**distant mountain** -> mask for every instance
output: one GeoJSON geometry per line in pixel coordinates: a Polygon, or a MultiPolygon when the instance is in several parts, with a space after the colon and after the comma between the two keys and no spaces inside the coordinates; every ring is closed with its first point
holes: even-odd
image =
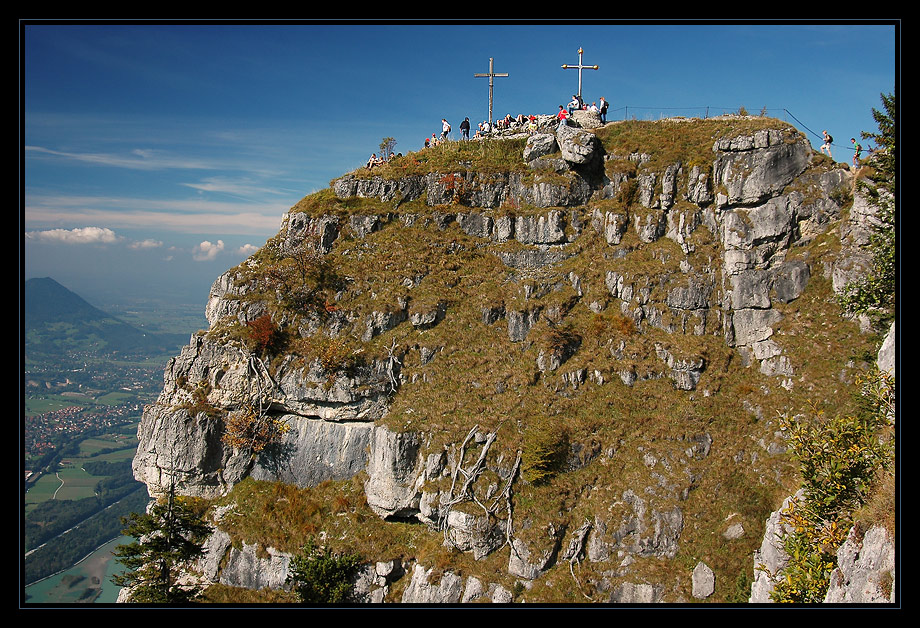
{"type": "Polygon", "coordinates": [[[97,353],[117,352],[122,353],[153,352],[178,348],[187,341],[187,336],[179,334],[152,334],[138,329],[95,307],[51,278],[28,279],[24,285],[24,324],[26,348],[29,353],[59,354],[63,352],[87,351],[97,353]]]}

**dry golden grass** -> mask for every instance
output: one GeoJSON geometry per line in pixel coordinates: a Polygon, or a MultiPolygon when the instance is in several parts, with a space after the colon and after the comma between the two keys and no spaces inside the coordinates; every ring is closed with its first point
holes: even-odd
{"type": "MultiPolygon", "coordinates": [[[[821,237],[789,254],[804,257],[814,270],[805,293],[792,303],[776,306],[783,316],[774,336],[797,373],[789,389],[744,363],[724,339],[718,293],[702,334],[694,331],[695,320],[682,313],[663,312],[661,321],[680,330],[673,333],[634,319],[635,301],[625,311],[604,285],[607,271],[621,273],[660,308],[670,290],[686,278],[681,261],[696,270],[710,269],[722,253],[717,239],[704,227],[690,237],[695,250],[688,256],[668,237],[648,245],[629,232],[619,246],[610,246],[591,228],[588,208],[574,210],[586,228],[568,250],[578,255],[545,269],[518,270],[503,265],[494,251],[526,248],[516,243],[494,244],[465,235],[455,223],[442,230],[427,221],[435,210],[421,200],[399,206],[366,199],[342,201],[327,191],[303,199],[294,210],[345,217],[351,213],[389,215],[379,230],[360,239],[344,230],[328,258],[347,286],[336,295],[335,307],[352,317],[339,339],[367,359],[384,356],[393,345],[401,350],[404,380],[382,423],[392,429],[426,432],[430,452],[457,445],[474,425],[498,434],[489,459],[509,467],[519,449],[530,453],[539,472],[514,484],[515,534],[535,542],[551,524],[571,531],[599,513],[612,513],[626,490],[649,491],[658,507],[679,505],[685,517],[679,552],[673,561],[642,559],[630,568],[630,578],[676,582],[675,590],[689,600],[689,573],[700,559],[716,571],[717,591],[712,601],[736,601],[752,577],[751,554],[761,541],[765,517],[794,489],[795,471],[776,434],[779,413],[797,411],[813,400],[842,412],[853,406],[854,377],[865,365],[871,341],[840,315],[827,281],[817,271],[834,252],[834,236],[821,237]],[[404,322],[367,342],[360,341],[368,313],[396,308],[401,302],[414,312],[445,304],[445,318],[424,331],[404,322]],[[676,391],[655,348],[660,343],[679,357],[704,357],[707,364],[696,391],[676,391]],[[483,307],[540,311],[542,318],[523,342],[511,342],[506,318],[488,325],[482,319],[483,307]],[[539,372],[536,361],[540,350],[555,347],[579,337],[578,351],[556,372],[539,372]],[[692,439],[703,433],[713,438],[709,457],[697,459],[685,453],[692,439]],[[562,384],[562,375],[580,369],[603,376],[604,383],[562,384]],[[745,536],[728,542],[720,535],[731,521],[743,524],[745,536]],[[572,452],[565,468],[554,466],[561,442],[572,452]],[[629,387],[619,377],[629,369],[640,377],[629,387]],[[411,228],[400,221],[409,213],[420,216],[411,228]],[[580,278],[582,296],[572,287],[572,273],[580,278]],[[423,365],[421,349],[435,352],[423,365]]],[[[245,480],[224,501],[237,504],[225,523],[234,539],[296,552],[308,537],[325,534],[331,545],[377,560],[410,558],[436,570],[475,574],[514,587],[507,573],[507,547],[480,561],[443,546],[441,535],[418,524],[382,521],[365,503],[361,476],[351,481],[323,484],[310,490],[245,480]]],[[[685,166],[711,163],[713,142],[723,136],[785,125],[772,119],[741,118],[730,121],[620,123],[599,132],[607,153],[623,157],[641,147],[653,156],[648,168],[667,166],[680,157],[685,166]]],[[[535,601],[577,602],[604,597],[590,583],[616,567],[616,562],[579,564],[575,586],[567,564],[556,565],[524,598],[535,601]]],[[[476,168],[503,168],[505,156],[467,155],[462,146],[393,161],[385,175],[450,170],[458,160],[471,160],[476,168]]],[[[320,356],[325,348],[337,363],[342,352],[307,340],[291,346],[320,356]]],[[[882,490],[868,517],[882,518],[890,494],[882,490]]],[[[630,200],[604,201],[614,209],[630,200]]]]}

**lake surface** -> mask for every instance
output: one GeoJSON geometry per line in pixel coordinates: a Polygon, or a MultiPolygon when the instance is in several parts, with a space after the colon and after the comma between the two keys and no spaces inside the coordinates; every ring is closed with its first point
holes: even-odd
{"type": "Polygon", "coordinates": [[[117,545],[126,544],[134,541],[129,537],[118,537],[102,546],[78,564],[67,570],[25,588],[27,605],[36,604],[115,604],[120,588],[113,584],[110,579],[112,575],[124,571],[125,567],[116,561],[112,553],[117,545]]]}

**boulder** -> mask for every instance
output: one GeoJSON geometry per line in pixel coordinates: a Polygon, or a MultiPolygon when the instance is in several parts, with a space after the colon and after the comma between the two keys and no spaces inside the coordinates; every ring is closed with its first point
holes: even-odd
{"type": "Polygon", "coordinates": [[[715,578],[712,569],[702,562],[698,562],[692,573],[692,594],[694,598],[700,599],[704,599],[712,595],[715,589],[715,578]]]}
{"type": "Polygon", "coordinates": [[[558,151],[559,148],[557,144],[555,135],[547,133],[537,133],[529,137],[524,150],[523,157],[525,162],[530,162],[541,157],[544,157],[558,151]]]}
{"type": "Polygon", "coordinates": [[[555,137],[562,153],[563,159],[570,163],[578,165],[591,164],[599,155],[600,143],[593,133],[570,126],[564,125],[557,129],[555,137]]]}
{"type": "Polygon", "coordinates": [[[573,111],[569,119],[577,127],[583,129],[594,129],[603,126],[599,112],[582,109],[573,111]]]}

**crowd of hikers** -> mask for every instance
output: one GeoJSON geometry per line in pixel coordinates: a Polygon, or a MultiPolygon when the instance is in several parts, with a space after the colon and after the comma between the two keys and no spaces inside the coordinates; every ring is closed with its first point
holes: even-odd
{"type": "MultiPolygon", "coordinates": [[[[479,122],[477,128],[473,134],[471,139],[479,139],[497,132],[516,129],[534,134],[538,127],[538,117],[534,114],[529,115],[519,114],[513,117],[510,113],[492,122],[486,121],[479,122]]],[[[452,127],[446,119],[441,119],[441,134],[434,133],[424,139],[423,148],[433,147],[450,140],[450,135],[452,131],[452,127]]],[[[472,128],[468,116],[460,124],[461,140],[470,140],[472,128]]]]}
{"type": "MultiPolygon", "coordinates": [[[[543,120],[532,114],[528,115],[520,114],[513,116],[509,113],[505,116],[494,121],[481,121],[471,138],[472,129],[469,117],[464,118],[459,127],[461,140],[480,139],[495,133],[511,130],[516,130],[533,134],[537,132],[540,123],[546,124],[548,120],[555,118],[560,125],[567,124],[567,120],[575,110],[593,111],[599,115],[602,123],[606,123],[606,116],[608,108],[608,102],[601,96],[599,103],[594,102],[589,105],[578,95],[573,95],[573,99],[566,107],[559,105],[559,112],[555,115],[542,116],[543,120]]],[[[434,147],[450,140],[452,128],[447,119],[441,118],[441,133],[433,132],[430,137],[425,137],[423,144],[424,149],[434,147]]],[[[371,155],[366,165],[368,170],[386,163],[396,155],[379,156],[375,153],[371,155]]]]}
{"type": "MultiPolygon", "coordinates": [[[[508,130],[517,130],[532,134],[536,133],[539,123],[546,123],[546,120],[538,120],[538,116],[519,114],[513,117],[510,113],[494,121],[483,121],[478,123],[478,127],[471,139],[483,138],[491,134],[508,130]]],[[[596,102],[589,104],[577,93],[567,105],[560,105],[555,115],[542,117],[556,120],[557,126],[566,126],[573,113],[578,110],[594,112],[599,116],[602,124],[606,124],[606,117],[609,104],[603,96],[596,102]]],[[[452,128],[448,121],[442,117],[440,134],[434,133],[424,139],[423,148],[435,147],[449,140],[452,128]]],[[[369,169],[383,164],[396,155],[378,156],[374,153],[365,165],[369,169]]],[[[820,151],[830,157],[833,138],[826,130],[822,132],[823,142],[820,151]]],[[[461,140],[469,140],[471,129],[469,116],[460,123],[461,140]]],[[[850,140],[854,151],[853,165],[857,166],[861,157],[862,147],[854,138],[850,140]]]]}

